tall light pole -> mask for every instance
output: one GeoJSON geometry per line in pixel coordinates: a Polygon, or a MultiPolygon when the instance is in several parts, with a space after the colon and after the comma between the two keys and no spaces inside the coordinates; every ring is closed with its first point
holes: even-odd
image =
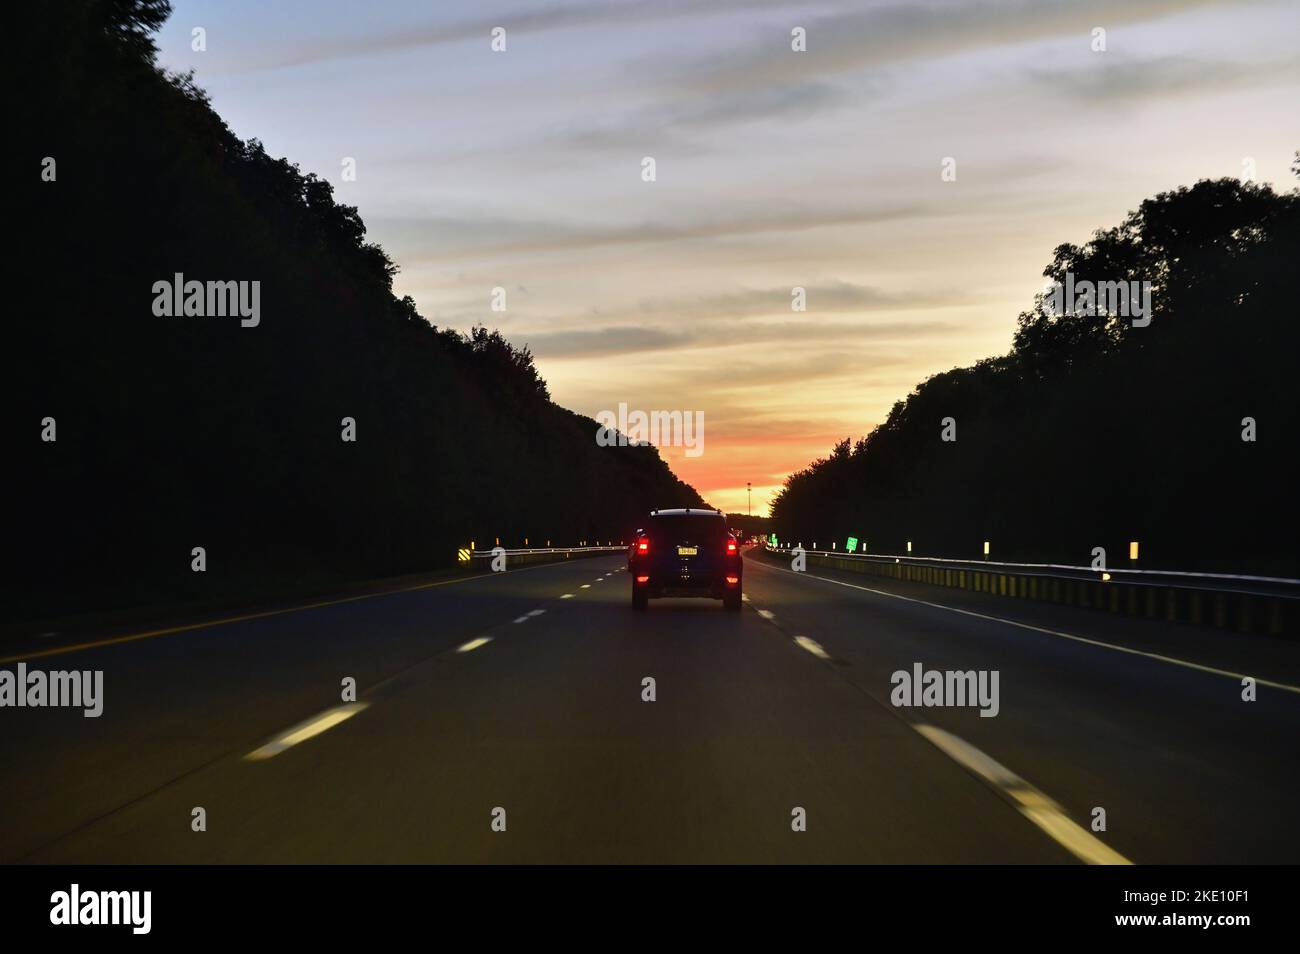
{"type": "Polygon", "coordinates": [[[747,481],[747,508],[748,516],[752,517],[752,483],[747,481]]]}

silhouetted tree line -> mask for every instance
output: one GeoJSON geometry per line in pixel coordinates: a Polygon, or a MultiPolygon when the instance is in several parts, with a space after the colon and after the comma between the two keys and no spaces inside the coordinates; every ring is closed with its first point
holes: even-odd
{"type": "Polygon", "coordinates": [[[1226,179],[1201,182],[1147,199],[1116,228],[1097,232],[1085,245],[1060,245],[1043,274],[1052,281],[1151,281],[1152,321],[1144,328],[1113,312],[1092,317],[1060,315],[1042,295],[1019,317],[1011,352],[924,380],[866,438],[838,443],[828,457],[791,476],[773,504],[773,523],[781,538],[826,545],[856,535],[876,553],[902,553],[910,539],[917,554],[979,559],[984,540],[992,542],[992,558],[1090,563],[1094,546],[1105,546],[1110,566],[1128,566],[1128,540],[1140,541],[1142,567],[1295,572],[1300,569],[1297,512],[1297,415],[1300,399],[1300,193],[1226,179]],[[943,419],[954,418],[956,441],[943,441],[943,419]],[[1247,417],[1255,420],[1256,441],[1243,441],[1247,417]]]}
{"type": "Polygon", "coordinates": [[[163,0],[62,0],[23,10],[17,42],[17,120],[26,157],[13,231],[17,298],[6,353],[8,447],[19,449],[7,536],[18,570],[6,576],[8,618],[143,601],[161,601],[404,573],[448,565],[465,543],[519,545],[621,537],[653,507],[703,505],[697,493],[674,476],[653,448],[596,446],[596,422],[553,405],[529,353],[482,327],[466,335],[433,326],[391,288],[396,267],[366,233],[356,209],[335,202],[331,184],[233,135],[189,75],[169,75],[156,65],[152,36],[171,11],[163,0]],[[152,286],[176,273],[189,279],[261,281],[261,324],[245,329],[235,317],[155,317],[152,286]],[[206,547],[207,572],[192,573],[190,551],[206,547]],[[57,441],[39,443],[40,421],[55,419],[57,441]],[[54,182],[37,180],[46,156],[56,161],[54,182]],[[356,443],[341,440],[344,417],[356,419],[356,443]]]}

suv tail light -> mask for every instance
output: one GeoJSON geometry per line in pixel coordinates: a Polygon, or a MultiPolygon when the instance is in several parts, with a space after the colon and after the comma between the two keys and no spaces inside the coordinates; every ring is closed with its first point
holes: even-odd
{"type": "Polygon", "coordinates": [[[649,538],[646,536],[642,536],[637,543],[637,554],[647,554],[649,550],[649,538]]]}
{"type": "Polygon", "coordinates": [[[737,553],[737,543],[734,537],[729,537],[726,544],[726,555],[733,555],[737,553]]]}

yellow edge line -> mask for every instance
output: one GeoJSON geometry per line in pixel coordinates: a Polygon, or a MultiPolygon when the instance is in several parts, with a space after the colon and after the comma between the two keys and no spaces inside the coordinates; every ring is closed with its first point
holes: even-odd
{"type": "Polygon", "coordinates": [[[468,582],[493,576],[489,573],[460,579],[438,581],[414,586],[306,604],[273,610],[155,630],[0,658],[0,665],[94,649],[236,623],[289,614],[297,612],[442,586],[468,582]]]}

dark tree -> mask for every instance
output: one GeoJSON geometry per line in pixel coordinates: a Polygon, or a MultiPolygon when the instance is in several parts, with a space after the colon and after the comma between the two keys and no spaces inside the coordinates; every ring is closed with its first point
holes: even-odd
{"type": "Polygon", "coordinates": [[[1141,328],[1117,311],[1088,315],[1057,314],[1041,297],[1019,317],[1011,353],[933,376],[918,386],[869,436],[790,477],[774,505],[773,522],[782,538],[830,540],[854,534],[877,552],[901,552],[909,539],[925,554],[976,557],[984,540],[993,540],[1001,557],[1086,563],[1093,546],[1124,554],[1129,539],[1143,541],[1144,564],[1186,568],[1300,571],[1297,541],[1297,448],[1300,269],[1300,194],[1228,179],[1202,182],[1148,199],[1118,227],[1098,232],[1084,245],[1060,245],[1043,275],[1054,280],[1151,281],[1151,323],[1141,328]],[[956,442],[941,441],[941,420],[956,421],[956,442]],[[1257,440],[1242,440],[1245,418],[1255,419],[1257,440]]]}
{"type": "Polygon", "coordinates": [[[154,0],[57,0],[23,9],[34,20],[20,36],[22,179],[16,214],[18,288],[4,378],[9,446],[19,448],[14,519],[6,531],[21,568],[5,577],[8,619],[108,605],[291,590],[446,566],[467,542],[619,539],[652,507],[703,504],[694,490],[678,481],[653,449],[597,447],[597,423],[553,405],[529,351],[482,327],[464,335],[429,324],[410,299],[393,296],[394,263],[370,240],[356,209],[336,202],[329,183],[233,135],[189,75],[168,75],[157,67],[152,36],[170,9],[154,0]],[[199,281],[260,281],[261,324],[251,329],[230,318],[165,318],[152,314],[153,284],[179,273],[199,281]],[[207,574],[190,573],[188,554],[198,544],[210,554],[207,574]],[[45,417],[57,420],[57,443],[36,440],[45,417]],[[345,416],[357,421],[356,443],[340,440],[345,416]],[[39,178],[45,156],[58,161],[54,183],[39,178]]]}

